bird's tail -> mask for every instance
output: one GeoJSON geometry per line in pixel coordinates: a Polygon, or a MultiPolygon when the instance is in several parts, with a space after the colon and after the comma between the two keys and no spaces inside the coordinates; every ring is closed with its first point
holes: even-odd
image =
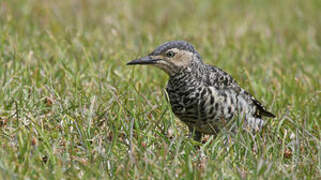
{"type": "Polygon", "coordinates": [[[264,125],[265,124],[263,120],[259,118],[251,117],[247,117],[246,122],[247,126],[249,127],[255,131],[260,131],[264,125]]]}

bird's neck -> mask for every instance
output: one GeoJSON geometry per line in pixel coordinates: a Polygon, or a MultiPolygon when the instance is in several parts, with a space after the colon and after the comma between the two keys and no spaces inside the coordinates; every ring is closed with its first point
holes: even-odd
{"type": "Polygon", "coordinates": [[[169,83],[170,84],[173,86],[175,86],[175,84],[180,84],[182,83],[188,85],[197,85],[194,83],[198,83],[202,82],[204,70],[203,64],[191,64],[190,66],[182,68],[176,73],[175,74],[170,76],[169,83]]]}

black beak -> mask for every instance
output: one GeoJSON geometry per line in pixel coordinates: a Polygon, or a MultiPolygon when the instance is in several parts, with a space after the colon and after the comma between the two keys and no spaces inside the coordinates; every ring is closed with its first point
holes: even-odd
{"type": "Polygon", "coordinates": [[[158,61],[162,59],[152,59],[150,56],[147,56],[137,59],[131,61],[127,63],[127,65],[131,65],[142,64],[154,64],[158,61]]]}

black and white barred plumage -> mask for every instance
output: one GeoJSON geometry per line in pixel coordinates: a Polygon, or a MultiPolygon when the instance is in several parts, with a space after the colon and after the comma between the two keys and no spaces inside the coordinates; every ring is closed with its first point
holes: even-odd
{"type": "Polygon", "coordinates": [[[170,77],[166,89],[172,109],[175,115],[188,126],[190,130],[196,134],[195,139],[199,140],[202,134],[215,134],[219,132],[220,128],[232,120],[244,119],[247,126],[255,130],[260,130],[263,125],[263,116],[271,117],[275,117],[272,113],[268,112],[254,97],[240,87],[230,75],[217,67],[204,64],[199,54],[192,45],[184,41],[172,41],[164,44],[155,49],[152,53],[145,57],[137,60],[132,61],[128,64],[153,64],[168,73],[170,77]]]}

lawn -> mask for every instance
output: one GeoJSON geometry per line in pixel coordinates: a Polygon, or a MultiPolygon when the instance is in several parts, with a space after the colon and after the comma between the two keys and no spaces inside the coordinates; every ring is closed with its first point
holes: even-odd
{"type": "Polygon", "coordinates": [[[126,178],[149,179],[258,179],[316,179],[321,177],[321,1],[317,0],[238,0],[198,1],[194,0],[178,1],[165,0],[161,1],[75,0],[56,1],[46,0],[0,0],[0,179],[122,179],[126,178]],[[194,45],[206,63],[219,67],[230,73],[242,87],[249,91],[278,117],[274,119],[266,119],[267,124],[262,133],[255,135],[244,131],[234,134],[224,130],[216,138],[206,137],[201,145],[187,137],[188,129],[172,113],[164,92],[168,76],[159,70],[148,66],[141,67],[125,66],[128,61],[147,54],[160,44],[171,40],[186,40],[194,45]]]}

